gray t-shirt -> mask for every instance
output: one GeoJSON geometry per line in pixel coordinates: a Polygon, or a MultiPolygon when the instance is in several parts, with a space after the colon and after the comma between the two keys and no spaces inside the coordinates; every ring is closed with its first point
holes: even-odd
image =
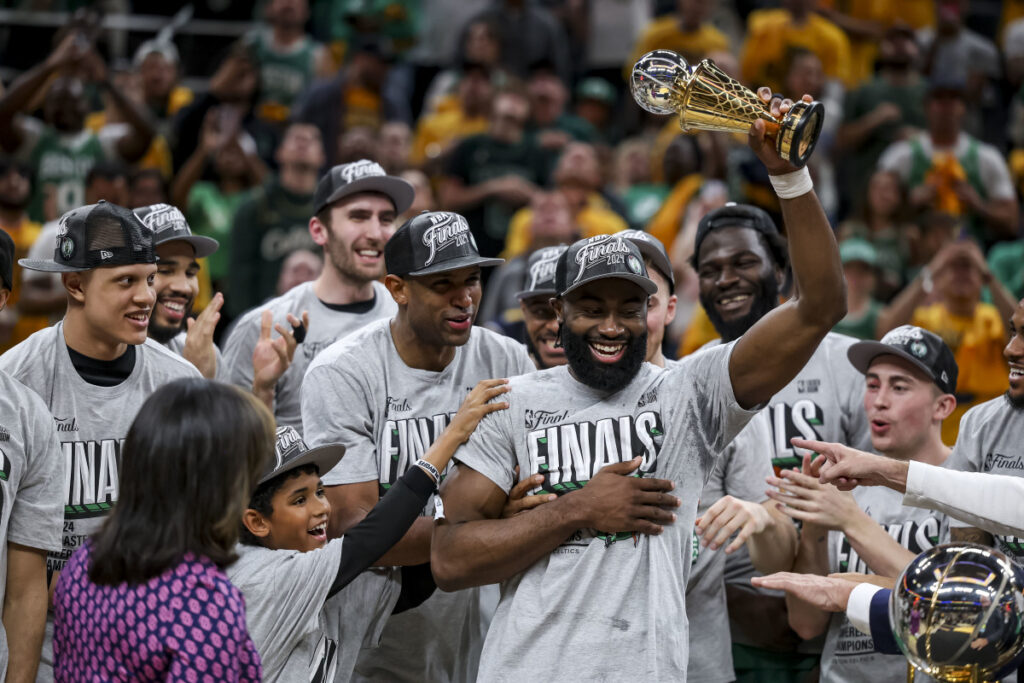
{"type": "MultiPolygon", "coordinates": [[[[690,627],[690,655],[687,678],[692,683],[727,683],[735,680],[731,649],[731,642],[724,577],[726,558],[724,547],[716,550],[700,546],[698,537],[694,535],[691,575],[686,587],[686,606],[690,627]]],[[[770,462],[771,446],[771,431],[767,410],[761,410],[725,449],[701,494],[697,517],[704,515],[713,504],[726,495],[759,503],[766,500],[766,478],[773,473],[770,462]]]]}
{"type": "MultiPolygon", "coordinates": [[[[821,660],[821,680],[833,683],[903,683],[907,678],[907,661],[902,655],[886,655],[875,652],[871,637],[858,631],[849,621],[843,612],[832,615],[821,660]]],[[[948,521],[942,513],[902,505],[902,494],[883,487],[862,487],[854,490],[853,494],[860,508],[901,545],[916,555],[948,539],[948,521]]],[[[858,555],[841,532],[831,530],[828,535],[829,572],[874,573],[858,555]]],[[[915,680],[932,681],[929,677],[919,672],[915,680]]]]}
{"type": "Polygon", "coordinates": [[[303,310],[308,311],[310,323],[304,341],[298,345],[291,365],[277,382],[275,393],[275,416],[278,426],[291,426],[302,434],[301,395],[303,379],[312,360],[323,350],[346,335],[378,319],[392,317],[397,311],[397,306],[385,287],[378,282],[373,282],[374,299],[368,307],[362,302],[342,307],[330,307],[322,302],[313,291],[313,282],[307,282],[293,288],[283,295],[253,309],[242,316],[225,342],[224,357],[228,382],[251,391],[253,378],[252,355],[260,336],[262,310],[272,310],[274,321],[288,327],[286,315],[290,313],[299,319],[303,310]]]}
{"type": "Polygon", "coordinates": [[[547,680],[686,680],[689,641],[684,591],[690,572],[693,530],[699,497],[720,453],[756,413],[742,409],[735,401],[728,366],[732,344],[713,349],[667,370],[645,363],[632,381],[614,393],[599,392],[575,380],[565,365],[510,380],[509,409],[489,414],[457,454],[459,462],[480,472],[507,493],[513,485],[517,464],[522,477],[545,474],[540,490],[561,494],[577,490],[605,466],[642,456],[641,474],[675,481],[674,494],[682,500],[675,522],[657,536],[606,533],[583,528],[522,573],[502,583],[502,597],[484,645],[478,678],[482,681],[518,680],[540,676],[547,680]]]}
{"type": "MultiPolygon", "coordinates": [[[[468,393],[480,380],[513,376],[534,370],[523,345],[482,328],[474,328],[467,344],[456,348],[454,358],[441,373],[407,367],[397,352],[390,331],[390,320],[384,318],[340,340],[321,353],[309,367],[304,381],[302,407],[305,441],[312,447],[329,443],[345,444],[347,453],[338,466],[321,478],[327,486],[376,481],[383,493],[422,456],[447,425],[468,393]]],[[[354,680],[473,681],[483,634],[477,589],[450,593],[438,591],[419,607],[389,618],[379,646],[361,654],[354,680]]]]}
{"type": "MultiPolygon", "coordinates": [[[[1024,409],[1014,408],[1005,396],[1000,396],[969,409],[961,419],[959,434],[951,455],[945,464],[947,468],[960,471],[981,472],[1024,477],[1024,409]]],[[[1019,564],[1024,564],[1024,537],[1001,535],[995,535],[995,546],[1019,564]]],[[[971,526],[954,519],[949,522],[953,528],[971,526]]]]}
{"type": "Polygon", "coordinates": [[[230,580],[242,591],[245,598],[247,628],[260,654],[265,682],[341,683],[350,679],[360,647],[366,639],[371,644],[378,639],[385,620],[398,598],[400,586],[373,572],[366,572],[331,598],[326,598],[341,563],[342,539],[334,539],[323,548],[306,553],[289,550],[272,550],[258,546],[240,545],[236,548],[240,559],[226,569],[230,580]]]}
{"type": "MultiPolygon", "coordinates": [[[[61,550],[61,530],[63,519],[62,495],[65,478],[65,467],[52,417],[40,398],[31,390],[5,373],[0,371],[0,605],[3,604],[7,582],[8,542],[56,553],[61,550]]],[[[0,681],[6,678],[9,654],[6,632],[0,622],[0,681]]]]}
{"type": "MultiPolygon", "coordinates": [[[[214,379],[224,382],[228,381],[226,368],[223,355],[219,347],[214,344],[214,349],[216,360],[216,370],[214,379]]],[[[188,333],[184,330],[164,345],[176,354],[183,357],[183,353],[188,333]]],[[[251,381],[250,384],[246,389],[251,389],[251,381]]]]}
{"type": "MultiPolygon", "coordinates": [[[[69,557],[87,538],[98,530],[117,499],[122,443],[142,403],[160,386],[176,379],[200,376],[196,368],[152,339],[136,347],[135,365],[130,376],[118,385],[110,387],[92,385],[83,380],[72,364],[63,335],[63,322],[35,333],[0,357],[0,369],[32,389],[42,400],[55,420],[65,471],[62,551],[49,553],[47,560],[48,575],[61,570],[69,557]]],[[[48,621],[39,678],[45,680],[52,677],[52,623],[48,621]]]]}

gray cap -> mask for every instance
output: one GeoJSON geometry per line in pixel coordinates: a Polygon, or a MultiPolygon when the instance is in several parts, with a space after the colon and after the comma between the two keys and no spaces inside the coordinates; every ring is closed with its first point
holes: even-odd
{"type": "Polygon", "coordinates": [[[351,195],[364,192],[378,192],[390,197],[398,213],[404,213],[412,204],[415,193],[413,186],[407,181],[395,176],[391,176],[376,162],[364,159],[355,162],[334,166],[320,179],[314,194],[314,214],[320,213],[323,208],[339,200],[351,195]]]}
{"type": "Polygon", "coordinates": [[[155,246],[174,241],[181,241],[189,243],[194,249],[196,258],[204,258],[216,252],[219,247],[218,241],[212,238],[193,234],[189,225],[181,211],[177,207],[167,204],[155,204],[134,209],[135,214],[153,233],[155,246]]]}
{"type": "Polygon", "coordinates": [[[310,464],[316,465],[321,475],[325,474],[335,467],[342,458],[345,452],[345,446],[338,444],[330,444],[310,449],[295,429],[289,426],[277,427],[275,449],[275,460],[257,483],[261,484],[279,475],[302,466],[310,464]]]}
{"type": "Polygon", "coordinates": [[[668,281],[670,292],[674,293],[675,286],[673,269],[667,251],[662,242],[655,237],[644,231],[631,229],[616,233],[619,237],[624,237],[632,242],[638,247],[645,259],[650,261],[668,281]]]}
{"type": "Polygon", "coordinates": [[[528,259],[526,276],[524,283],[524,289],[516,294],[517,299],[529,298],[539,296],[546,296],[551,297],[556,295],[555,276],[559,257],[569,248],[564,245],[539,249],[533,252],[528,259]]]}
{"type": "Polygon", "coordinates": [[[400,276],[424,276],[474,266],[484,267],[501,265],[505,260],[498,258],[489,258],[481,256],[467,221],[462,215],[451,212],[424,212],[410,219],[397,230],[385,246],[385,262],[387,273],[400,276]]]}

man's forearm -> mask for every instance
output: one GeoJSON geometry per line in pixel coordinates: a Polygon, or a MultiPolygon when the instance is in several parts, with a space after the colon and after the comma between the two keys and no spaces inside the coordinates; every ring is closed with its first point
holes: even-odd
{"type": "Polygon", "coordinates": [[[431,552],[431,564],[438,587],[446,592],[503,581],[525,570],[560,545],[584,524],[573,501],[575,493],[568,493],[547,504],[507,519],[486,519],[454,523],[444,519],[435,524],[431,552]]]}
{"type": "MultiPolygon", "coordinates": [[[[805,574],[828,575],[827,541],[828,529],[806,522],[801,530],[797,553],[793,565],[793,572],[805,574]]],[[[806,639],[812,638],[824,632],[830,618],[828,613],[807,602],[788,593],[785,598],[790,626],[798,635],[806,639]]]]}
{"type": "Polygon", "coordinates": [[[874,573],[881,576],[892,577],[898,576],[914,557],[914,553],[903,547],[872,519],[862,513],[847,524],[843,531],[852,548],[874,573]]]}
{"type": "Polygon", "coordinates": [[[46,583],[45,556],[43,552],[8,544],[8,569],[7,584],[3,604],[3,624],[6,632],[9,657],[6,682],[11,683],[30,683],[35,680],[43,642],[49,595],[46,583]]]}
{"type": "Polygon", "coordinates": [[[772,519],[772,524],[763,531],[750,537],[746,542],[752,563],[756,570],[764,574],[791,570],[794,564],[798,539],[796,528],[792,521],[775,508],[775,501],[767,501],[764,505],[772,519]]]}
{"type": "Polygon", "coordinates": [[[405,534],[396,544],[374,563],[374,566],[407,566],[423,564],[431,560],[431,542],[434,523],[431,517],[424,516],[417,519],[405,534]]]}
{"type": "Polygon", "coordinates": [[[819,200],[813,191],[791,199],[779,199],[787,234],[794,278],[797,286],[797,305],[803,319],[814,326],[829,329],[846,314],[845,282],[834,236],[819,200]]]}

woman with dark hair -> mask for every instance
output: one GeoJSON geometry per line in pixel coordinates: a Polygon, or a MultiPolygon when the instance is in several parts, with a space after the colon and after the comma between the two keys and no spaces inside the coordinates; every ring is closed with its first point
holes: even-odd
{"type": "Polygon", "coordinates": [[[124,442],[119,501],[100,531],[75,552],[62,572],[54,596],[55,680],[131,680],[260,681],[262,672],[259,656],[246,630],[244,601],[240,592],[229,581],[222,568],[234,561],[241,517],[259,477],[272,459],[275,431],[273,417],[256,398],[232,386],[199,379],[182,379],[162,386],[143,404],[124,442]]]}

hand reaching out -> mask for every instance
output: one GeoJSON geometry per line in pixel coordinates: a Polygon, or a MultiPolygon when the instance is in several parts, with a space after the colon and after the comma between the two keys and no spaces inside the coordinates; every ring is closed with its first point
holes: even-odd
{"type": "Polygon", "coordinates": [[[725,549],[725,554],[730,554],[741,548],[750,537],[762,532],[773,524],[772,515],[760,504],[727,495],[719,499],[706,511],[704,515],[696,520],[696,532],[701,538],[701,544],[714,550],[719,549],[735,532],[736,538],[725,549]]]}
{"type": "MultiPolygon", "coordinates": [[[[253,393],[273,410],[274,390],[277,382],[291,364],[297,345],[293,332],[279,323],[274,324],[272,311],[264,310],[261,317],[261,329],[259,338],[253,352],[253,393]],[[279,337],[271,339],[271,328],[278,333],[279,337]]],[[[301,323],[308,331],[309,323],[308,310],[301,313],[301,323]]],[[[293,327],[300,325],[300,320],[291,314],[287,314],[287,321],[293,327]]]]}
{"type": "Polygon", "coordinates": [[[215,379],[217,366],[216,350],[213,339],[215,329],[220,317],[220,310],[224,301],[223,295],[219,291],[202,312],[194,319],[187,319],[187,331],[185,344],[181,355],[196,367],[206,379],[215,379]]]}
{"type": "Polygon", "coordinates": [[[766,481],[777,489],[766,491],[767,495],[778,503],[779,509],[790,517],[826,528],[840,531],[861,512],[851,493],[839,491],[835,486],[819,483],[816,472],[817,466],[811,466],[811,455],[804,455],[801,471],[794,470],[783,470],[780,477],[768,477],[766,481]]]}

